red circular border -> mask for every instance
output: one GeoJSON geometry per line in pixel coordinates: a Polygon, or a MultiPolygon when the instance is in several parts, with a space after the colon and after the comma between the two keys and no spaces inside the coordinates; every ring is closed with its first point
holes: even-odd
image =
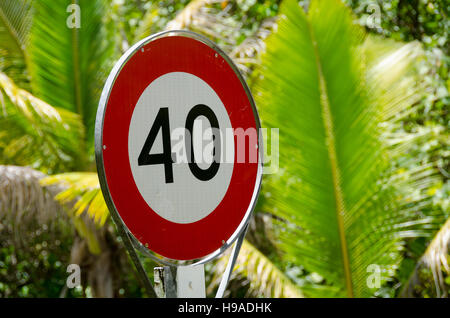
{"type": "Polygon", "coordinates": [[[111,198],[124,223],[133,235],[144,245],[154,252],[171,259],[182,260],[190,260],[204,257],[219,249],[230,238],[240,225],[251,203],[257,177],[258,163],[236,163],[237,150],[235,145],[235,162],[229,187],[224,197],[215,210],[206,217],[194,223],[184,224],[175,223],[162,218],[150,208],[142,197],[134,181],[128,157],[128,138],[129,126],[135,105],[145,88],[154,80],[169,72],[187,72],[200,78],[211,86],[225,105],[233,128],[257,128],[252,105],[240,80],[226,60],[212,48],[199,40],[182,36],[168,36],[151,41],[135,52],[122,68],[117,76],[110,93],[104,115],[102,140],[104,171],[111,198]]]}

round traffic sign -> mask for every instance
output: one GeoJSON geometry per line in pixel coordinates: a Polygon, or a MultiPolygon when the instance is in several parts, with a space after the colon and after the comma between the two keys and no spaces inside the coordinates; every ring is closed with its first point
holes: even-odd
{"type": "Polygon", "coordinates": [[[236,239],[248,222],[258,194],[261,181],[262,165],[258,115],[248,87],[232,61],[210,41],[190,31],[171,31],[157,34],[141,41],[129,49],[116,64],[108,78],[102,93],[97,116],[95,141],[97,165],[101,187],[109,209],[142,248],[170,260],[206,260],[218,255],[236,239]]]}

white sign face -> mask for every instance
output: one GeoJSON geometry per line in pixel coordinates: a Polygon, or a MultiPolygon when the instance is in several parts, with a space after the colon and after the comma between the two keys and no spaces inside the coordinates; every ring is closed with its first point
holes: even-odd
{"type": "Polygon", "coordinates": [[[161,217],[171,222],[184,224],[196,222],[209,215],[219,204],[225,196],[232,176],[234,163],[234,138],[224,139],[228,131],[232,131],[231,123],[225,107],[217,94],[205,81],[194,75],[182,72],[173,72],[162,75],[148,85],[139,98],[133,112],[129,128],[128,143],[129,162],[135,183],[145,202],[161,217]],[[221,138],[213,138],[212,126],[218,126],[221,138]],[[191,149],[193,149],[193,160],[190,159],[191,149]],[[218,159],[213,157],[219,153],[218,159]]]}

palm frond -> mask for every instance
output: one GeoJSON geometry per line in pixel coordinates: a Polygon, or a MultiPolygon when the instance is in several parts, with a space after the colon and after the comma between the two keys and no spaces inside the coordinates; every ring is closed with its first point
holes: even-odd
{"type": "Polygon", "coordinates": [[[12,163],[22,165],[30,165],[48,172],[63,171],[75,166],[79,157],[79,149],[84,136],[84,128],[78,115],[62,109],[55,108],[34,96],[27,91],[20,88],[7,76],[0,72],[0,159],[5,163],[12,163]]]}
{"type": "Polygon", "coordinates": [[[165,30],[167,31],[172,30],[187,29],[201,34],[215,41],[227,52],[237,65],[244,75],[248,75],[257,62],[257,55],[264,50],[264,40],[271,32],[275,24],[275,18],[267,18],[261,22],[255,23],[256,29],[248,30],[242,30],[244,22],[236,19],[240,14],[247,16],[246,12],[252,7],[251,1],[242,5],[232,2],[227,2],[219,0],[193,0],[178,12],[172,20],[168,21],[164,27],[154,25],[159,11],[156,5],[150,7],[142,20],[140,25],[136,33],[136,39],[138,40],[155,32],[165,30]],[[244,39],[241,38],[245,35],[244,39]]]}
{"type": "MultiPolygon", "coordinates": [[[[29,227],[37,223],[39,226],[55,223],[63,223],[67,226],[71,219],[80,237],[84,239],[90,252],[94,254],[100,254],[99,237],[99,233],[94,224],[89,218],[79,217],[68,218],[63,210],[63,206],[54,198],[57,194],[65,190],[65,186],[60,183],[57,183],[44,187],[40,184],[47,176],[41,172],[28,167],[10,166],[0,165],[0,219],[2,224],[11,224],[15,227],[16,241],[20,241],[23,237],[19,234],[23,231],[27,232],[29,227]]],[[[69,205],[74,203],[70,202],[69,205]]]]}
{"type": "Polygon", "coordinates": [[[4,220],[6,219],[17,225],[24,226],[30,222],[36,222],[43,224],[58,217],[61,210],[60,204],[53,199],[59,189],[56,185],[45,189],[40,185],[40,180],[46,176],[42,173],[28,167],[8,166],[0,165],[0,219],[4,220]]]}
{"type": "Polygon", "coordinates": [[[167,24],[165,30],[176,30],[185,29],[191,27],[195,23],[199,23],[196,21],[202,20],[203,14],[205,14],[204,10],[202,10],[205,6],[220,1],[214,0],[193,0],[182,10],[176,15],[176,17],[167,24]]]}
{"type": "Polygon", "coordinates": [[[26,46],[27,38],[27,34],[29,30],[31,22],[29,18],[25,18],[30,14],[31,6],[31,0],[4,0],[0,5],[0,18],[1,32],[0,34],[2,41],[6,42],[4,46],[10,45],[13,51],[22,54],[26,46]]]}
{"type": "Polygon", "coordinates": [[[268,18],[263,21],[259,27],[252,35],[248,37],[240,44],[234,47],[229,54],[229,55],[242,73],[247,77],[251,72],[253,68],[259,64],[259,57],[261,53],[265,50],[265,41],[267,37],[271,34],[276,26],[276,18],[268,18]]]}
{"type": "Polygon", "coordinates": [[[39,185],[44,188],[59,189],[53,192],[53,199],[61,206],[65,208],[79,236],[83,239],[87,246],[90,253],[96,255],[100,254],[103,250],[101,245],[105,245],[103,237],[104,231],[100,229],[105,223],[109,214],[101,192],[99,188],[97,174],[88,172],[73,172],[50,176],[45,176],[39,180],[39,185]]]}
{"type": "MultiPolygon", "coordinates": [[[[154,33],[165,30],[189,29],[194,20],[197,20],[205,9],[207,5],[219,2],[216,0],[192,0],[185,7],[175,14],[173,18],[163,25],[154,22],[161,20],[165,23],[164,19],[161,19],[160,8],[157,3],[152,3],[147,10],[142,19],[136,31],[135,38],[135,42],[154,33]]],[[[167,18],[173,17],[171,16],[167,18]]]]}
{"type": "Polygon", "coordinates": [[[443,275],[444,271],[448,275],[450,272],[450,267],[448,263],[450,239],[450,217],[438,232],[428,246],[424,254],[420,259],[402,290],[401,295],[403,297],[414,297],[415,293],[415,286],[420,284],[420,271],[425,268],[431,271],[434,281],[434,285],[437,297],[448,297],[448,287],[446,287],[443,275]]]}
{"type": "Polygon", "coordinates": [[[263,69],[257,85],[256,96],[264,126],[280,128],[280,174],[271,176],[265,183],[266,201],[265,209],[284,219],[287,227],[280,235],[280,245],[289,261],[302,265],[310,272],[314,272],[327,279],[327,285],[338,291],[339,296],[359,297],[372,296],[377,289],[368,287],[369,266],[373,264],[381,268],[380,280],[383,284],[393,275],[400,261],[404,238],[428,235],[438,222],[433,214],[425,214],[430,202],[423,191],[432,183],[433,169],[427,166],[409,172],[406,180],[393,163],[395,154],[402,143],[390,144],[385,140],[393,128],[383,125],[387,119],[403,111],[418,98],[417,90],[410,91],[401,79],[410,80],[408,75],[415,57],[411,52],[414,46],[402,46],[396,50],[392,46],[382,60],[366,57],[364,30],[354,24],[350,10],[337,0],[312,1],[307,15],[294,0],[287,0],[283,3],[277,30],[267,41],[267,51],[262,59],[263,69]],[[407,196],[406,186],[418,187],[418,197],[407,196]],[[393,71],[390,62],[401,60],[393,71]]]}
{"type": "MultiPolygon", "coordinates": [[[[238,257],[235,266],[231,279],[238,277],[244,277],[249,283],[249,294],[265,297],[282,298],[282,297],[295,298],[302,298],[303,296],[296,285],[269,259],[254,246],[246,240],[244,240],[238,257]]],[[[214,265],[214,276],[211,283],[208,287],[208,293],[212,293],[212,290],[217,287],[220,282],[222,275],[226,268],[229,257],[229,252],[214,265]]]]}
{"type": "Polygon", "coordinates": [[[426,88],[426,84],[420,79],[415,69],[418,59],[424,54],[418,42],[412,42],[405,44],[383,39],[379,37],[372,36],[368,36],[361,47],[364,52],[367,75],[370,80],[370,84],[373,88],[373,93],[382,94],[377,97],[379,105],[386,106],[379,109],[382,121],[389,121],[391,124],[405,118],[410,112],[414,110],[414,104],[418,102],[426,88]],[[400,90],[406,94],[400,94],[395,90],[400,90]]]}
{"type": "Polygon", "coordinates": [[[155,4],[151,2],[150,8],[148,8],[140,21],[138,26],[135,32],[133,42],[137,42],[142,39],[152,34],[157,32],[162,31],[163,27],[159,25],[156,25],[155,20],[157,20],[159,11],[155,4]]]}
{"type": "MultiPolygon", "coordinates": [[[[28,54],[33,93],[38,97],[50,104],[70,111],[80,115],[85,126],[88,148],[92,154],[94,124],[96,111],[102,87],[108,71],[114,50],[114,44],[102,21],[103,17],[106,13],[104,0],[83,0],[77,1],[80,11],[80,29],[67,23],[71,13],[66,10],[73,1],[69,0],[55,1],[43,0],[33,2],[33,8],[35,13],[30,35],[28,54]]],[[[86,153],[85,149],[79,151],[86,153]]]]}
{"type": "Polygon", "coordinates": [[[76,216],[80,216],[84,212],[98,224],[102,226],[106,221],[109,214],[106,204],[104,201],[100,188],[97,174],[90,172],[70,172],[72,173],[67,173],[55,175],[44,178],[41,182],[42,185],[46,186],[58,184],[63,185],[66,189],[56,195],[55,199],[63,204],[67,204],[72,202],[76,202],[71,209],[71,212],[76,216]]]}
{"type": "Polygon", "coordinates": [[[0,70],[7,74],[17,82],[21,84],[27,81],[26,66],[25,60],[28,30],[29,31],[32,19],[31,0],[4,0],[0,2],[0,70]]]}

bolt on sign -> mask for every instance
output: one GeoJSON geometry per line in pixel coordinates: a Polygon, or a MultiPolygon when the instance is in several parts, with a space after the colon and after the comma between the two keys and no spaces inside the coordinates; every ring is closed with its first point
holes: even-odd
{"type": "Polygon", "coordinates": [[[165,261],[209,260],[223,252],[244,230],[249,220],[259,192],[262,173],[262,142],[259,134],[260,124],[255,104],[246,83],[229,57],[208,39],[188,31],[173,31],[160,33],[145,39],[128,50],[115,65],[104,87],[99,106],[96,124],[96,157],[100,183],[107,204],[118,226],[123,226],[138,247],[165,261]]]}

